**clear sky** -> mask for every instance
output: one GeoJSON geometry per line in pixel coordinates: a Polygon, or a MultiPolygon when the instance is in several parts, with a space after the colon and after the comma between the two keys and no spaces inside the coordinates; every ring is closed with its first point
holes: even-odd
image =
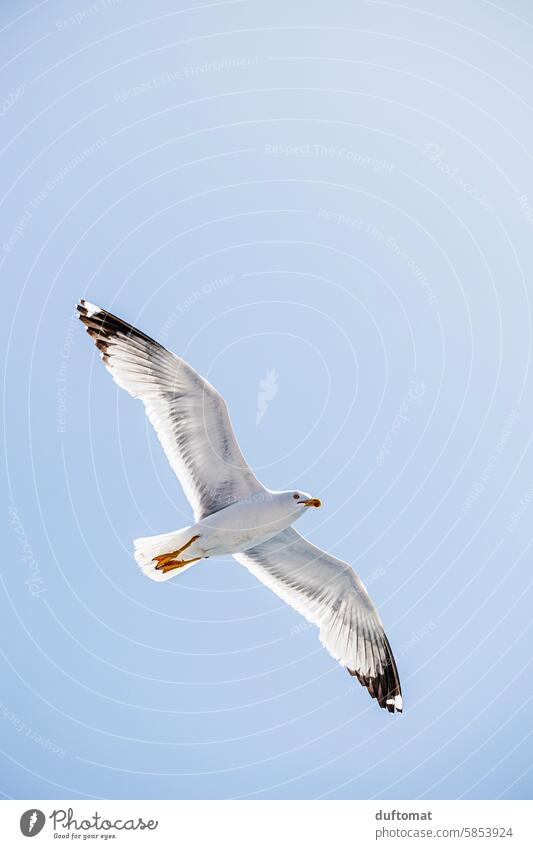
{"type": "Polygon", "coordinates": [[[14,798],[124,797],[129,798],[522,798],[531,796],[532,671],[531,652],[532,403],[530,299],[533,259],[531,7],[526,2],[411,2],[227,2],[209,3],[65,2],[1,4],[0,266],[5,454],[0,717],[1,793],[14,798]],[[131,556],[132,538],[188,525],[191,512],[139,404],[113,384],[73,312],[80,296],[113,310],[182,355],[224,393],[244,453],[264,483],[274,489],[299,487],[321,498],[325,506],[302,519],[300,531],[357,569],[380,609],[402,676],[406,713],[390,717],[322,649],[313,628],[231,559],[211,560],[162,585],[141,576],[131,556]]]}

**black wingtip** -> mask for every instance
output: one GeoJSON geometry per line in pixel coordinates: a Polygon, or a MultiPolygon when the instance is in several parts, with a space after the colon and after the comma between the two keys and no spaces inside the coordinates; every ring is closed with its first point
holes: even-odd
{"type": "Polygon", "coordinates": [[[403,713],[403,701],[399,682],[391,686],[388,681],[388,674],[391,670],[388,668],[382,674],[371,677],[365,676],[354,670],[348,669],[349,674],[357,678],[360,684],[367,689],[372,698],[376,699],[380,707],[391,713],[403,713]]]}
{"type": "Polygon", "coordinates": [[[119,334],[124,337],[128,337],[132,339],[139,339],[162,348],[158,342],[145,334],[137,328],[117,316],[98,306],[84,299],[81,299],[77,305],[78,317],[86,327],[88,332],[93,338],[103,340],[111,340],[119,334]]]}
{"type": "Polygon", "coordinates": [[[89,323],[91,319],[96,319],[97,322],[103,318],[105,319],[106,311],[84,299],[80,299],[76,307],[79,315],[78,316],[81,321],[85,324],[89,323]]]}
{"type": "Polygon", "coordinates": [[[386,661],[386,665],[381,673],[374,676],[369,676],[362,674],[356,670],[348,669],[349,674],[356,677],[362,686],[366,687],[370,695],[378,701],[379,706],[391,713],[403,713],[403,702],[400,682],[396,663],[388,639],[384,635],[383,645],[386,661]]]}

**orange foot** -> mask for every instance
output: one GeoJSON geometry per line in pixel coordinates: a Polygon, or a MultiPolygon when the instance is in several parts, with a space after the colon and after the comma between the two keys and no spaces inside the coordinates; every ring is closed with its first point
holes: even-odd
{"type": "MultiPolygon", "coordinates": [[[[153,558],[153,562],[157,562],[156,570],[162,568],[168,563],[172,562],[184,551],[193,544],[196,540],[200,538],[200,535],[194,535],[187,543],[180,548],[172,552],[157,556],[153,558]]],[[[181,561],[178,561],[181,565],[181,561]]]]}
{"type": "Polygon", "coordinates": [[[169,560],[164,563],[160,563],[156,566],[156,570],[161,570],[165,574],[170,571],[181,568],[185,566],[198,561],[202,559],[201,557],[196,557],[191,559],[185,560],[169,560]]]}

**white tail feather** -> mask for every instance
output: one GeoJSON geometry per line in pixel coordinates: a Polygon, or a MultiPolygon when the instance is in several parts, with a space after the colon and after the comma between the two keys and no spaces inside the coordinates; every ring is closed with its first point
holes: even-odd
{"type": "MultiPolygon", "coordinates": [[[[157,561],[153,560],[155,557],[178,549],[188,541],[192,535],[191,528],[184,528],[169,533],[134,539],[134,557],[143,574],[155,581],[166,581],[187,570],[191,566],[186,566],[172,570],[164,574],[162,570],[156,570],[157,561]]],[[[182,556],[187,559],[189,555],[187,551],[182,556]]]]}

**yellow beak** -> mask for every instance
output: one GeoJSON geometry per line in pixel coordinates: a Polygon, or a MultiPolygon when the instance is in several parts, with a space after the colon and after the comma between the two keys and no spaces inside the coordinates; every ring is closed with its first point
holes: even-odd
{"type": "Polygon", "coordinates": [[[312,498],[303,502],[305,506],[311,507],[317,507],[317,508],[322,506],[322,502],[317,498],[312,498]]]}

